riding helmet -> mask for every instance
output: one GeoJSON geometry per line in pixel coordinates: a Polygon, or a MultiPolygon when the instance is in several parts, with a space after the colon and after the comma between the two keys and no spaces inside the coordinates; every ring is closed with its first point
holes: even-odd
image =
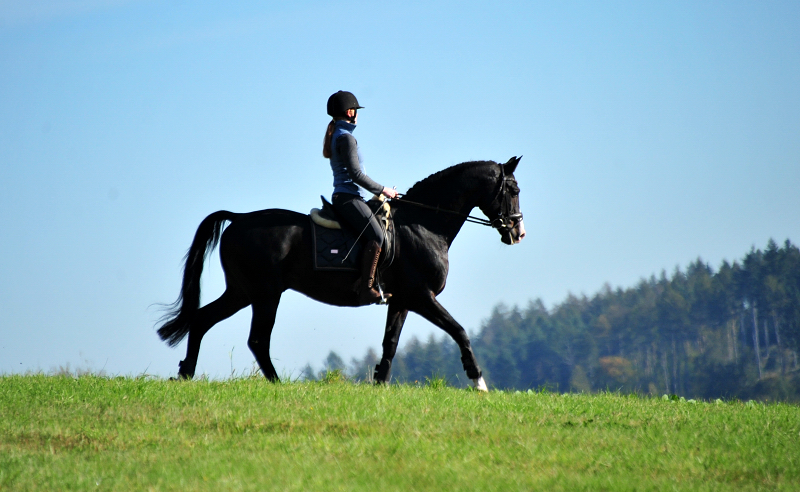
{"type": "Polygon", "coordinates": [[[333,117],[341,117],[346,116],[347,109],[362,109],[354,95],[350,92],[340,90],[329,97],[327,104],[327,114],[333,117]]]}

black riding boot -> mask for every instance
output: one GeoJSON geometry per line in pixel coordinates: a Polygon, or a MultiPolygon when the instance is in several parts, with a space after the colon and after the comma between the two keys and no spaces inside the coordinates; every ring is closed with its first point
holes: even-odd
{"type": "MultiPolygon", "coordinates": [[[[375,287],[375,278],[379,256],[381,252],[381,246],[375,241],[370,241],[366,244],[362,255],[361,276],[359,296],[359,302],[366,304],[371,304],[379,302],[382,300],[380,292],[375,287]]],[[[386,293],[383,298],[387,299],[392,296],[386,293]]]]}

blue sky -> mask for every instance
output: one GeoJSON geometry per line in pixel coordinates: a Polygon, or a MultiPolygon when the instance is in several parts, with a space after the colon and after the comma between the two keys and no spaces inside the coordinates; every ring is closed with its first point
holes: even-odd
{"type": "MultiPolygon", "coordinates": [[[[108,0],[42,1],[0,2],[0,372],[47,371],[67,364],[117,374],[173,375],[186,347],[170,350],[154,333],[159,303],[172,303],[179,291],[183,256],[200,221],[214,210],[247,211],[275,207],[307,212],[331,191],[330,169],[321,154],[327,96],[339,89],[354,91],[363,106],[356,133],[369,175],[402,191],[431,173],[460,162],[525,155],[517,173],[528,236],[520,246],[506,247],[494,231],[467,225],[451,248],[451,274],[440,302],[473,333],[498,303],[523,306],[537,297],[552,307],[570,293],[592,295],[607,284],[626,287],[701,257],[713,267],[742,257],[752,247],[763,248],[768,240],[800,242],[800,5],[796,2],[606,2],[330,2],[171,2],[108,0]]],[[[333,308],[289,292],[283,297],[273,338],[273,359],[283,374],[296,375],[307,361],[318,367],[331,348],[348,360],[380,345],[386,308],[333,308]]],[[[197,370],[216,377],[250,368],[252,360],[246,345],[250,313],[247,309],[211,330],[204,341],[197,370]]],[[[204,272],[204,303],[224,290],[216,253],[204,272]]],[[[412,314],[400,341],[441,332],[412,314]]]]}

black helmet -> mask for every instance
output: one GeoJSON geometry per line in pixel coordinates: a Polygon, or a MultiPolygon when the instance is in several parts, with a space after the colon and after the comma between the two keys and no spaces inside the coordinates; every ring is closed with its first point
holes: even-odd
{"type": "Polygon", "coordinates": [[[338,91],[329,97],[327,104],[327,114],[333,117],[345,117],[348,109],[362,109],[356,98],[352,93],[345,91],[338,91]]]}

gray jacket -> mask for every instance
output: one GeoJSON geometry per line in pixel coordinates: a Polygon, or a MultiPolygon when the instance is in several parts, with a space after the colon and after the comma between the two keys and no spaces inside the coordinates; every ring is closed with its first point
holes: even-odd
{"type": "Polygon", "coordinates": [[[364,171],[360,163],[357,142],[352,132],[357,126],[344,120],[338,120],[335,124],[335,128],[332,136],[330,164],[333,172],[334,182],[334,193],[347,193],[361,196],[359,186],[374,194],[380,194],[384,187],[370,178],[364,171]]]}

